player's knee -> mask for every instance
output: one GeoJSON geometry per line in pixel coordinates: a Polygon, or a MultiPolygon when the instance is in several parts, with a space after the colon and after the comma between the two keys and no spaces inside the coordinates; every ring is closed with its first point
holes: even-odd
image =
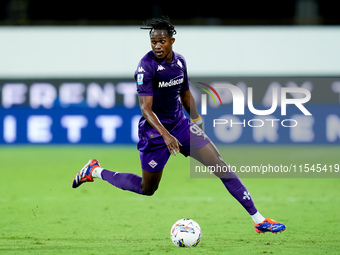
{"type": "Polygon", "coordinates": [[[218,166],[222,167],[226,165],[227,165],[224,160],[223,160],[219,154],[215,155],[212,155],[214,156],[208,158],[208,163],[205,165],[212,166],[218,166]]]}
{"type": "Polygon", "coordinates": [[[158,188],[158,186],[154,186],[150,187],[143,187],[142,190],[143,195],[150,196],[152,196],[158,188]]]}

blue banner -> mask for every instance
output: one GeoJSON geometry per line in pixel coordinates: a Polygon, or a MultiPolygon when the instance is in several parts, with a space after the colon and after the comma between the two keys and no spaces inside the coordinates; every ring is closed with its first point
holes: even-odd
{"type": "MultiPolygon", "coordinates": [[[[340,77],[294,77],[219,77],[201,78],[197,77],[191,79],[191,91],[196,101],[197,107],[205,123],[205,131],[216,144],[250,143],[259,144],[309,144],[313,143],[340,144],[340,77]]],[[[138,140],[138,122],[141,116],[134,79],[115,78],[79,79],[24,79],[0,80],[0,144],[135,144],[138,140]]]]}
{"type": "MultiPolygon", "coordinates": [[[[56,107],[49,109],[34,109],[27,107],[20,108],[2,109],[0,113],[0,144],[135,144],[138,140],[138,124],[141,114],[139,107],[127,108],[123,106],[117,106],[113,109],[91,108],[68,108],[56,107]]],[[[330,105],[310,105],[306,108],[313,114],[307,117],[298,109],[293,108],[288,111],[286,116],[282,116],[279,108],[273,114],[265,116],[257,116],[247,111],[241,116],[233,115],[230,106],[212,110],[208,109],[208,114],[204,116],[205,130],[209,137],[217,144],[242,143],[268,144],[321,143],[340,144],[340,113],[338,104],[330,105]]]]}
{"type": "Polygon", "coordinates": [[[286,115],[282,116],[279,108],[272,114],[264,116],[258,116],[246,111],[244,115],[232,115],[232,107],[225,107],[213,110],[210,110],[208,114],[204,116],[205,130],[215,144],[226,143],[244,143],[267,144],[273,144],[277,143],[284,144],[301,143],[299,144],[318,143],[327,143],[340,144],[340,109],[338,105],[334,104],[332,105],[308,105],[307,107],[312,115],[305,115],[297,108],[290,108],[286,115]]]}
{"type": "Polygon", "coordinates": [[[129,109],[122,106],[118,106],[113,109],[87,108],[71,108],[33,109],[27,107],[2,110],[0,116],[0,134],[0,143],[10,144],[15,143],[25,144],[26,143],[37,143],[42,144],[57,143],[61,144],[74,143],[80,144],[93,143],[99,144],[103,143],[132,144],[137,142],[138,138],[137,133],[138,122],[141,116],[141,110],[137,107],[129,109]]]}

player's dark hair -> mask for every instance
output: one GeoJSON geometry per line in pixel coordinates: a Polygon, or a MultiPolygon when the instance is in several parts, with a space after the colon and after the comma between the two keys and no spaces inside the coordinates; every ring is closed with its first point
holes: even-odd
{"type": "Polygon", "coordinates": [[[140,28],[143,29],[150,29],[150,34],[152,30],[165,30],[167,31],[169,36],[171,37],[177,33],[170,21],[169,17],[162,16],[162,18],[155,18],[148,20],[145,22],[143,27],[140,28]]]}

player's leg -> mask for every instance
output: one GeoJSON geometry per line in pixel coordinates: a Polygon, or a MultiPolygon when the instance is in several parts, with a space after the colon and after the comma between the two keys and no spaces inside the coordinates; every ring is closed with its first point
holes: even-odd
{"type": "MultiPolygon", "coordinates": [[[[224,172],[222,171],[214,171],[215,175],[220,178],[225,187],[230,193],[247,211],[251,216],[254,222],[256,232],[260,233],[269,232],[269,231],[275,233],[280,232],[286,229],[285,225],[264,217],[258,212],[250,195],[247,189],[240,179],[237,174],[231,171],[224,172]]],[[[228,169],[228,166],[221,157],[219,152],[215,146],[201,129],[196,124],[191,124],[190,129],[190,148],[187,153],[192,157],[206,166],[215,166],[216,170],[218,165],[220,169],[228,169]]],[[[182,142],[183,146],[183,149],[188,147],[188,143],[182,142]]]]}
{"type": "MultiPolygon", "coordinates": [[[[188,140],[182,142],[182,150],[187,150],[191,157],[195,159],[204,165],[209,166],[220,167],[220,169],[227,169],[228,167],[224,160],[220,157],[220,153],[215,146],[204,132],[203,130],[199,128],[196,124],[191,123],[189,128],[190,132],[190,142],[188,145],[188,140]]],[[[248,191],[244,185],[235,173],[231,172],[218,172],[214,171],[215,175],[220,178],[224,185],[233,197],[239,201],[243,207],[247,210],[250,215],[255,215],[257,212],[257,210],[250,195],[248,191]]]]}
{"type": "Polygon", "coordinates": [[[158,188],[162,175],[163,170],[170,156],[170,154],[167,147],[165,146],[154,151],[140,152],[140,157],[142,172],[142,183],[141,181],[142,193],[145,195],[153,195],[158,188]]]}
{"type": "Polygon", "coordinates": [[[162,175],[162,171],[156,172],[150,172],[142,169],[142,177],[131,173],[126,173],[116,172],[104,169],[101,172],[101,176],[97,176],[108,182],[114,186],[121,189],[131,191],[140,194],[150,196],[154,194],[158,187],[162,175]]]}
{"type": "Polygon", "coordinates": [[[92,182],[96,178],[104,180],[116,187],[123,190],[127,190],[138,194],[149,195],[153,195],[157,189],[162,175],[162,171],[156,172],[150,172],[142,169],[142,177],[132,173],[120,172],[113,171],[101,168],[97,160],[94,159],[89,161],[82,170],[78,173],[74,179],[73,184],[73,188],[79,187],[82,183],[87,182],[92,182]]]}
{"type": "Polygon", "coordinates": [[[162,171],[170,155],[166,147],[150,152],[140,152],[140,156],[142,168],[142,177],[132,173],[121,172],[108,170],[100,167],[99,162],[95,159],[91,160],[78,172],[73,181],[72,185],[73,189],[79,187],[82,183],[89,182],[93,182],[94,178],[102,179],[114,186],[123,190],[127,190],[139,194],[152,196],[157,189],[162,175],[162,171]]]}
{"type": "Polygon", "coordinates": [[[120,189],[129,191],[134,192],[138,194],[143,194],[142,189],[141,182],[142,184],[142,177],[132,173],[120,172],[113,171],[101,168],[98,167],[98,168],[94,170],[93,175],[94,178],[98,178],[102,179],[106,181],[112,185],[120,189]]]}
{"type": "Polygon", "coordinates": [[[150,196],[154,194],[154,193],[158,188],[162,175],[162,172],[164,171],[154,172],[150,172],[146,170],[142,170],[142,180],[141,184],[142,192],[144,195],[150,196]]]}
{"type": "MultiPolygon", "coordinates": [[[[251,197],[247,189],[240,179],[237,174],[231,171],[226,172],[220,171],[214,171],[215,175],[220,178],[226,188],[235,199],[245,208],[252,218],[254,222],[255,229],[257,233],[263,233],[268,232],[277,233],[282,231],[286,229],[285,225],[268,218],[264,218],[257,210],[251,197]]],[[[226,169],[229,167],[220,156],[219,152],[215,146],[212,141],[198,150],[192,152],[191,157],[192,157],[206,166],[216,166],[214,167],[220,166],[219,170],[220,169],[226,169]]]]}
{"type": "MultiPolygon", "coordinates": [[[[250,215],[254,215],[258,212],[251,197],[247,189],[237,175],[237,174],[231,171],[227,172],[215,171],[215,175],[220,178],[222,182],[226,188],[235,199],[239,201],[239,202],[247,211],[250,215]]],[[[191,157],[192,157],[206,166],[215,166],[216,168],[221,167],[218,169],[227,169],[228,165],[225,162],[221,157],[217,149],[212,142],[211,142],[199,149],[191,153],[191,157]]],[[[264,220],[263,218],[260,222],[264,220]]]]}
{"type": "Polygon", "coordinates": [[[77,188],[82,184],[86,182],[93,182],[95,178],[103,179],[111,184],[116,187],[125,190],[129,190],[138,194],[142,194],[142,190],[141,185],[142,181],[142,177],[139,176],[132,173],[122,173],[101,168],[99,163],[96,159],[92,159],[80,170],[74,178],[72,185],[73,188],[77,188]]]}

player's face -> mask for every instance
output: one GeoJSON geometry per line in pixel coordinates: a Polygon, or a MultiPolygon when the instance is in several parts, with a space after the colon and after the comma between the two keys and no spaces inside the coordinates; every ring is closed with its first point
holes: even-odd
{"type": "Polygon", "coordinates": [[[158,59],[163,59],[168,62],[172,62],[172,44],[174,43],[175,39],[176,38],[171,38],[168,34],[166,30],[152,30],[150,36],[151,46],[153,51],[158,59]]]}

